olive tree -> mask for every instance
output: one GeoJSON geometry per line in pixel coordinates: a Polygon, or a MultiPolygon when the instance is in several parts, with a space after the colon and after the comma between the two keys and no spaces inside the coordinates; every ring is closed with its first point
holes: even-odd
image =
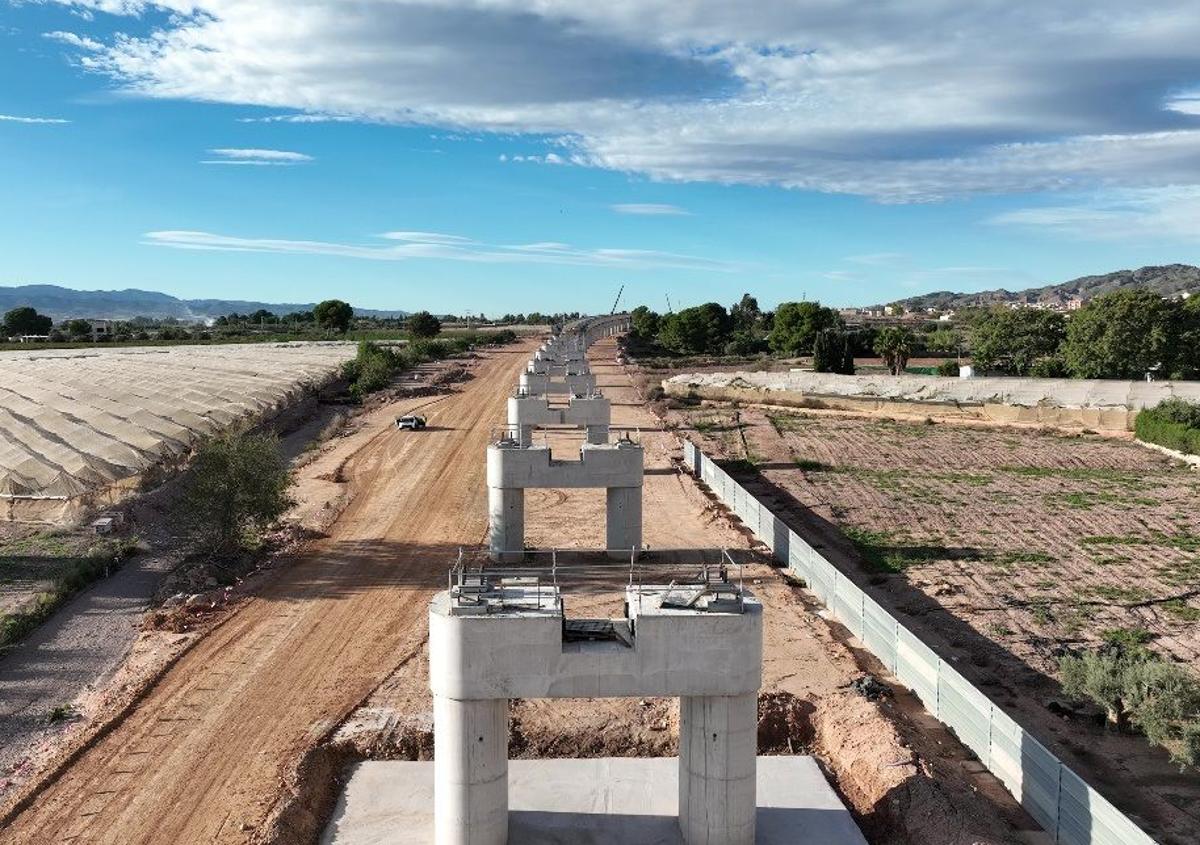
{"type": "Polygon", "coordinates": [[[277,438],[269,434],[229,433],[208,440],[198,450],[191,467],[191,482],[186,495],[186,510],[193,535],[205,550],[216,556],[228,556],[254,544],[259,533],[275,522],[291,504],[287,491],[291,483],[289,470],[277,438]]]}

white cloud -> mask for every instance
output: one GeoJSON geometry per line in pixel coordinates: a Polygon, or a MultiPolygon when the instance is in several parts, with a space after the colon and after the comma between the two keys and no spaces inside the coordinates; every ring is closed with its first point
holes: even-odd
{"type": "Polygon", "coordinates": [[[652,250],[609,248],[582,248],[559,242],[542,242],[526,244],[489,244],[453,234],[406,231],[387,232],[378,237],[398,243],[388,245],[352,244],[318,241],[237,237],[197,231],[170,230],[146,232],[143,244],[181,249],[196,250],[321,255],[383,261],[400,261],[416,259],[433,259],[485,263],[529,263],[611,267],[632,269],[669,268],[722,272],[735,270],[737,265],[701,257],[652,250]]]}
{"type": "Polygon", "coordinates": [[[313,157],[302,153],[281,150],[244,148],[218,148],[207,151],[212,155],[218,156],[217,159],[202,160],[200,164],[213,165],[279,166],[290,166],[314,161],[313,157]]]}
{"type": "Polygon", "coordinates": [[[168,13],[152,32],[106,36],[99,51],[81,42],[79,64],[145,96],[291,110],[263,121],[354,120],[435,126],[451,132],[528,133],[560,146],[545,156],[510,156],[508,160],[591,165],[663,180],[763,184],[863,195],[889,202],[931,201],[977,193],[1146,188],[1199,183],[1195,87],[1200,75],[1200,9],[1193,0],[1096,0],[1082,8],[1076,0],[1028,2],[929,0],[865,4],[857,0],[762,0],[751,14],[726,0],[626,0],[616,3],[552,0],[365,0],[361,2],[261,0],[57,0],[76,8],[134,15],[155,8],[168,13]]]}
{"type": "Polygon", "coordinates": [[[611,205],[611,209],[622,214],[656,216],[690,216],[690,212],[676,205],[655,203],[624,203],[611,205]]]}
{"type": "Polygon", "coordinates": [[[69,46],[93,52],[97,52],[104,49],[104,45],[100,42],[93,39],[69,32],[61,31],[44,33],[44,37],[48,39],[58,41],[69,46]]]}
{"type": "Polygon", "coordinates": [[[70,120],[58,118],[34,117],[0,114],[0,121],[12,122],[26,124],[70,124],[70,120]]]}
{"type": "Polygon", "coordinates": [[[531,154],[527,155],[516,155],[500,154],[499,158],[500,162],[532,163],[556,165],[564,165],[570,163],[568,160],[556,153],[552,152],[544,155],[531,154]]]}
{"type": "Polygon", "coordinates": [[[1132,240],[1156,242],[1180,242],[1193,245],[1200,240],[1200,186],[1182,186],[1157,189],[1124,190],[1074,198],[1074,204],[1024,208],[999,214],[989,220],[993,225],[1020,227],[1055,237],[1065,236],[1085,240],[1132,240]]]}

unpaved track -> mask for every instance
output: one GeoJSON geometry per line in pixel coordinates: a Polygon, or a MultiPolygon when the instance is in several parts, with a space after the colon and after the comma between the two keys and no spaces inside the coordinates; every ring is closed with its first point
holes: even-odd
{"type": "Polygon", "coordinates": [[[441,583],[458,545],[481,543],[486,531],[485,447],[491,427],[502,421],[506,399],[526,361],[531,342],[488,355],[464,390],[428,408],[431,431],[399,434],[384,429],[347,462],[344,473],[363,492],[308,555],[281,571],[251,600],[172,668],[135,711],[46,788],[0,837],[11,843],[245,843],[262,824],[282,790],[281,783],[303,755],[416,650],[423,639],[427,595],[441,583]]]}

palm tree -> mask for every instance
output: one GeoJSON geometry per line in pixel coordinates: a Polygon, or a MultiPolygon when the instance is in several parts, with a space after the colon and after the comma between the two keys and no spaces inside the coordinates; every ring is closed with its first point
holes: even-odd
{"type": "Polygon", "coordinates": [[[892,375],[899,375],[903,373],[907,365],[914,340],[912,333],[908,329],[897,326],[888,326],[879,331],[874,343],[874,351],[882,357],[887,365],[892,375]]]}

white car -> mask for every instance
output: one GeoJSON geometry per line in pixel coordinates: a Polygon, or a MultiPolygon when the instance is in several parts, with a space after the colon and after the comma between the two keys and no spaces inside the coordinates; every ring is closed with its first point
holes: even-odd
{"type": "Polygon", "coordinates": [[[406,429],[413,430],[418,430],[426,428],[426,420],[423,416],[413,415],[405,415],[397,418],[395,424],[397,429],[402,430],[406,429]]]}

